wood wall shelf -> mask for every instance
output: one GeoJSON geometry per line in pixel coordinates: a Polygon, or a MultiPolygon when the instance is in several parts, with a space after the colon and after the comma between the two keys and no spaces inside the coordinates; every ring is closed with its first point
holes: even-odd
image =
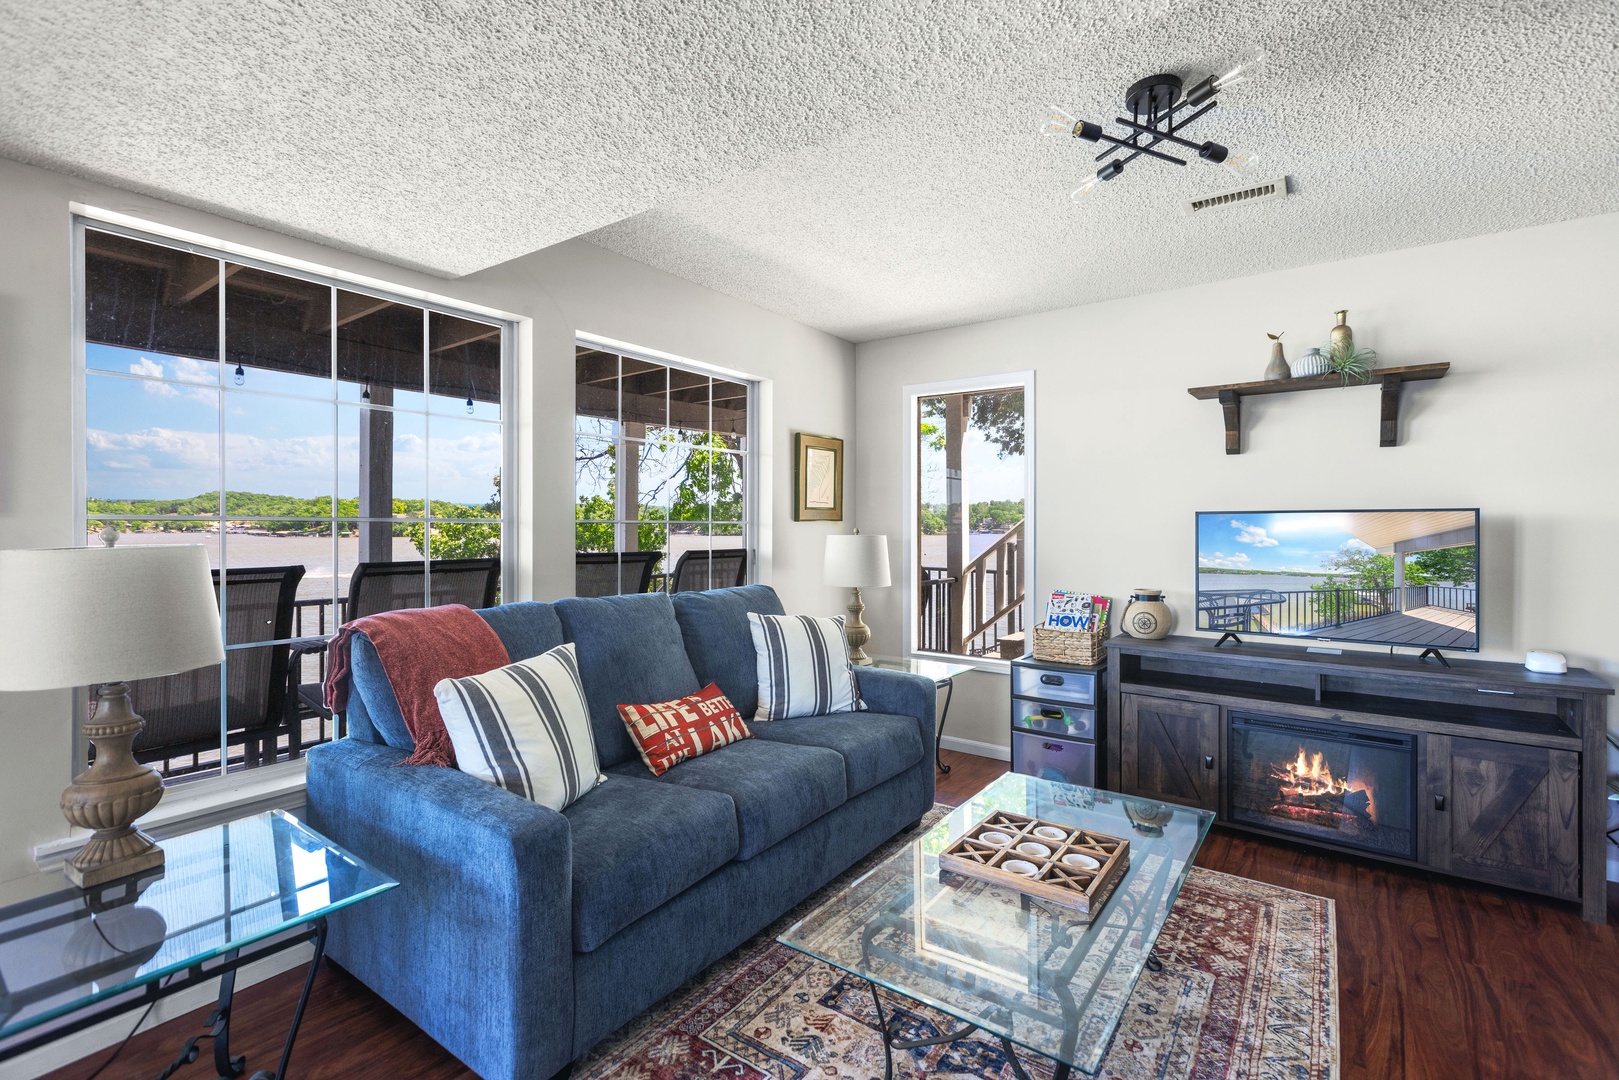
{"type": "Polygon", "coordinates": [[[1381,402],[1380,447],[1398,446],[1398,421],[1401,387],[1407,382],[1438,380],[1449,371],[1450,363],[1435,363],[1372,370],[1369,382],[1344,384],[1338,375],[1311,376],[1282,380],[1249,382],[1189,388],[1188,393],[1200,400],[1219,400],[1224,412],[1226,455],[1241,453],[1241,402],[1243,397],[1373,385],[1381,386],[1381,402]]]}

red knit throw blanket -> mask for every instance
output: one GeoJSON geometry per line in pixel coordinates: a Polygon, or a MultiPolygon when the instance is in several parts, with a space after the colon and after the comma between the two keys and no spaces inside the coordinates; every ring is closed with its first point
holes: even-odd
{"type": "Polygon", "coordinates": [[[350,684],[351,638],[362,632],[374,647],[397,700],[402,715],[416,748],[404,764],[456,767],[456,757],[433,692],[438,680],[483,674],[511,663],[502,641],[486,621],[465,605],[447,605],[432,608],[394,611],[356,619],[344,625],[330,642],[324,695],[327,708],[339,713],[346,708],[350,684]]]}

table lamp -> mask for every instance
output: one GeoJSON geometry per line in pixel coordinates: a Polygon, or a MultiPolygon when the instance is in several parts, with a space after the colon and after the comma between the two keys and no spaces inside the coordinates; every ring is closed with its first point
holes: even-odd
{"type": "Polygon", "coordinates": [[[164,794],[160,772],[135,760],[130,745],[145,724],[132,708],[125,680],[163,676],[220,663],[224,656],[219,611],[206,550],[196,545],[0,550],[0,692],[99,686],[95,711],[81,729],[96,750],[92,767],[76,776],[63,794],[60,807],[70,823],[95,832],[64,870],[71,881],[85,889],[163,865],[163,850],[133,824],[157,805],[164,794]]]}
{"type": "Polygon", "coordinates": [[[860,590],[864,587],[888,587],[891,583],[886,535],[862,535],[857,532],[850,535],[833,535],[828,537],[825,551],[824,572],[828,585],[853,588],[852,597],[848,607],[850,615],[845,628],[851,662],[868,667],[874,661],[864,652],[864,646],[871,641],[871,632],[863,621],[864,606],[860,590]]]}

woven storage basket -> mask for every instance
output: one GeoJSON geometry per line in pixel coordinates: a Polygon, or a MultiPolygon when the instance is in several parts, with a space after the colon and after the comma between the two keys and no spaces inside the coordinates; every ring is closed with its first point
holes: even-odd
{"type": "Polygon", "coordinates": [[[1040,626],[1033,628],[1033,642],[1032,653],[1034,660],[1086,665],[1093,665],[1103,662],[1105,655],[1104,641],[1107,635],[1107,627],[1097,631],[1084,631],[1059,629],[1040,626]]]}

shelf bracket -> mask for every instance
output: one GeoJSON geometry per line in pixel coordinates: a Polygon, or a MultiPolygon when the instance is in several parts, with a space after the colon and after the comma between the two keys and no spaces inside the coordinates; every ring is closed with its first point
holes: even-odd
{"type": "Polygon", "coordinates": [[[1225,431],[1225,454],[1230,455],[1241,454],[1241,396],[1236,390],[1221,390],[1217,396],[1223,411],[1225,431]]]}
{"type": "Polygon", "coordinates": [[[1380,447],[1390,447],[1398,445],[1398,423],[1402,382],[1398,375],[1388,375],[1382,379],[1381,400],[1380,447]]]}

